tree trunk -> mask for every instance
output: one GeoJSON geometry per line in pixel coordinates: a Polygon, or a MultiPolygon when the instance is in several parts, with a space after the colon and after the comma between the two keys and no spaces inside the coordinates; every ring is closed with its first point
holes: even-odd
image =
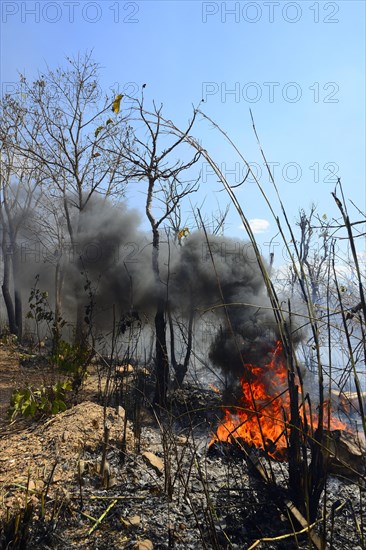
{"type": "Polygon", "coordinates": [[[73,255],[76,255],[75,261],[80,275],[76,277],[74,285],[74,290],[76,302],[76,321],[74,339],[74,345],[82,349],[86,349],[88,337],[85,322],[85,304],[83,299],[85,295],[85,279],[83,285],[82,274],[85,268],[83,264],[82,252],[79,249],[79,238],[81,230],[81,222],[82,200],[80,197],[80,202],[76,232],[73,231],[68,208],[67,201],[65,201],[66,215],[68,227],[72,248],[73,255]]]}
{"type": "MultiPolygon", "coordinates": [[[[2,211],[0,209],[1,215],[1,220],[3,229],[2,246],[4,269],[3,276],[2,291],[7,313],[10,333],[16,335],[19,339],[19,328],[17,322],[16,304],[14,305],[10,290],[10,281],[11,265],[13,268],[13,276],[14,288],[16,288],[15,284],[14,261],[14,247],[11,241],[9,248],[9,231],[6,225],[2,211]]],[[[19,308],[18,313],[19,315],[19,308]]]]}
{"type": "Polygon", "coordinates": [[[153,182],[150,182],[148,203],[147,210],[152,227],[153,234],[152,263],[152,269],[154,274],[155,290],[157,298],[157,306],[155,318],[155,364],[156,384],[155,389],[154,404],[162,408],[166,408],[167,402],[167,395],[169,376],[169,364],[166,340],[166,322],[165,318],[166,306],[166,301],[164,293],[164,288],[160,278],[159,255],[160,237],[158,228],[150,212],[153,182]]]}
{"type": "Polygon", "coordinates": [[[9,287],[10,275],[10,258],[6,251],[6,246],[4,246],[4,239],[3,241],[3,256],[4,268],[2,288],[2,292],[7,312],[9,326],[9,330],[11,334],[18,335],[18,330],[15,319],[15,314],[13,301],[11,296],[9,287]]]}
{"type": "Polygon", "coordinates": [[[19,289],[15,291],[14,295],[15,311],[15,319],[17,327],[17,335],[19,343],[22,339],[23,333],[22,301],[21,293],[19,289]]]}
{"type": "Polygon", "coordinates": [[[54,355],[57,352],[59,345],[62,333],[62,329],[60,325],[62,318],[61,319],[62,311],[62,289],[64,277],[64,273],[63,268],[61,264],[62,259],[57,261],[55,271],[55,296],[54,317],[53,338],[52,347],[54,355]]]}
{"type": "Polygon", "coordinates": [[[86,346],[86,338],[84,326],[84,318],[85,314],[84,309],[84,305],[81,303],[77,303],[76,320],[75,332],[74,339],[74,343],[76,347],[83,348],[86,346]]]}
{"type": "Polygon", "coordinates": [[[175,341],[174,332],[173,321],[171,313],[169,306],[168,309],[167,313],[169,322],[170,338],[170,355],[171,363],[173,367],[174,370],[176,370],[178,365],[177,364],[175,353],[175,341]]]}
{"type": "Polygon", "coordinates": [[[167,401],[167,395],[169,376],[169,364],[167,351],[166,336],[165,304],[164,298],[159,298],[158,302],[157,311],[155,317],[156,345],[156,355],[155,359],[156,367],[156,385],[155,389],[154,404],[166,409],[167,401]]]}
{"type": "Polygon", "coordinates": [[[191,309],[189,319],[188,328],[187,343],[187,347],[183,366],[184,370],[184,375],[185,375],[188,369],[191,353],[192,349],[193,337],[193,329],[194,315],[195,315],[193,307],[193,303],[192,294],[191,296],[191,309]]]}
{"type": "Polygon", "coordinates": [[[20,265],[20,260],[18,247],[15,240],[11,243],[13,251],[12,260],[13,270],[14,292],[14,302],[15,320],[17,327],[17,332],[18,340],[21,341],[23,332],[23,316],[22,305],[21,286],[19,278],[21,270],[20,265]]]}

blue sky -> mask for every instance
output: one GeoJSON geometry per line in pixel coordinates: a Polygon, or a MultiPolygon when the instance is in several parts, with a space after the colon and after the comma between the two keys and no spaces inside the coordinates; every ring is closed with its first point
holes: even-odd
{"type": "MultiPolygon", "coordinates": [[[[164,103],[164,114],[181,126],[190,115],[193,104],[205,99],[204,110],[228,133],[261,176],[260,180],[276,208],[275,200],[251,126],[249,108],[252,109],[259,135],[268,160],[274,163],[275,179],[292,220],[300,207],[308,208],[314,200],[322,214],[338,215],[330,195],[335,183],[333,172],[342,179],[345,195],[366,210],[365,186],[365,2],[359,1],[315,2],[311,1],[285,2],[221,2],[139,0],[135,2],[112,0],[97,2],[81,1],[27,2],[3,0],[1,20],[1,79],[3,92],[11,90],[19,69],[32,77],[47,64],[51,66],[63,64],[65,56],[92,49],[94,57],[103,67],[101,83],[104,88],[114,87],[131,94],[138,95],[142,84],[146,83],[146,99],[164,103]]],[[[197,127],[196,134],[224,171],[237,171],[230,178],[233,183],[238,183],[243,166],[221,137],[203,120],[197,127]]],[[[248,219],[269,220],[268,230],[258,236],[264,243],[275,234],[274,223],[253,182],[249,181],[237,191],[248,219]]],[[[198,203],[205,199],[204,209],[208,213],[227,202],[214,177],[201,165],[204,175],[200,195],[193,199],[198,203]]],[[[227,235],[245,237],[234,210],[228,220],[227,235]]],[[[139,206],[142,196],[131,190],[127,195],[131,206],[139,206]]]]}

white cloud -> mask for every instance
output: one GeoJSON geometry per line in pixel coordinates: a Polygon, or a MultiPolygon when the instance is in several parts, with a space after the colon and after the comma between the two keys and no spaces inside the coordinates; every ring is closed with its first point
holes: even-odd
{"type": "Polygon", "coordinates": [[[265,232],[269,229],[270,223],[268,220],[264,219],[259,219],[255,218],[250,220],[249,221],[250,226],[254,234],[260,234],[265,232]]]}

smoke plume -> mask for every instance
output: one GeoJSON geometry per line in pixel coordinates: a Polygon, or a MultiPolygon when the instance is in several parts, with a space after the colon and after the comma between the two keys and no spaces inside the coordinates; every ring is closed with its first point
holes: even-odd
{"type": "Polygon", "coordinates": [[[207,240],[204,234],[198,232],[189,236],[181,251],[175,271],[174,284],[172,295],[176,297],[180,288],[186,309],[191,303],[200,316],[208,312],[215,317],[217,328],[210,347],[209,357],[213,365],[224,373],[228,386],[227,399],[233,400],[244,371],[244,364],[249,362],[263,367],[269,359],[278,334],[274,317],[252,244],[244,241],[210,235],[207,240]]]}
{"type": "MultiPolygon", "coordinates": [[[[243,373],[243,364],[254,363],[259,366],[267,363],[278,335],[274,317],[252,245],[245,241],[211,235],[207,239],[204,233],[197,231],[189,235],[181,242],[162,238],[159,254],[161,286],[164,290],[171,312],[184,320],[194,313],[196,326],[208,316],[213,320],[218,330],[213,335],[208,357],[213,365],[221,370],[229,384],[234,389],[243,373]]],[[[157,293],[152,267],[152,249],[151,234],[141,230],[141,219],[138,213],[122,205],[114,206],[104,200],[92,198],[77,218],[77,241],[71,249],[63,249],[62,266],[65,274],[62,291],[63,301],[63,315],[71,319],[75,314],[75,307],[78,302],[87,307],[89,298],[86,289],[92,289],[95,315],[94,322],[98,331],[111,331],[114,315],[117,320],[132,312],[141,320],[152,326],[155,312],[157,293]]],[[[51,303],[54,296],[55,259],[59,251],[49,246],[45,253],[40,253],[37,262],[33,253],[27,255],[26,269],[22,273],[24,295],[28,298],[35,274],[39,275],[39,287],[49,292],[51,303]]]]}

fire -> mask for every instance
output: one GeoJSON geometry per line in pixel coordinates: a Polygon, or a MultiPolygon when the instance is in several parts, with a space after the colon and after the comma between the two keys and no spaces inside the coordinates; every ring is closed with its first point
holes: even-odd
{"type": "MultiPolygon", "coordinates": [[[[287,370],[285,364],[282,343],[278,341],[274,349],[270,362],[263,367],[256,366],[249,363],[244,364],[245,374],[241,379],[242,395],[239,403],[234,412],[226,408],[224,417],[217,429],[216,433],[209,445],[217,441],[230,442],[234,439],[240,439],[248,444],[265,450],[273,458],[280,459],[285,457],[288,444],[290,412],[290,400],[288,388],[287,370]]],[[[345,429],[345,425],[337,419],[331,417],[330,429],[345,429]]],[[[317,418],[315,413],[306,413],[308,423],[316,426],[317,418]]],[[[303,410],[299,412],[303,417],[303,410]]],[[[327,420],[326,410],[324,416],[327,420]]]]}

